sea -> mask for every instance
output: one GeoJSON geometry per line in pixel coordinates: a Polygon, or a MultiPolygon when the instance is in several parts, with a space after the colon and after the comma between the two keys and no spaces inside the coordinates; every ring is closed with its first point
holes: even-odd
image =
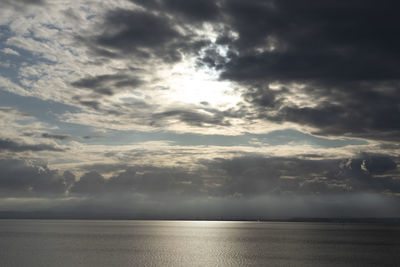
{"type": "Polygon", "coordinates": [[[229,221],[163,221],[69,220],[0,220],[0,267],[41,266],[170,266],[364,266],[400,266],[400,226],[387,224],[292,222],[251,222],[229,221]]]}

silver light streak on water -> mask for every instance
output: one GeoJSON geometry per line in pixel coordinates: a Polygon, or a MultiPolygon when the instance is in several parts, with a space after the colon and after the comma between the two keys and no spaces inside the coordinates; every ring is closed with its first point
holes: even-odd
{"type": "Polygon", "coordinates": [[[244,222],[188,221],[120,221],[2,220],[0,224],[0,265],[5,267],[18,266],[186,266],[400,266],[400,226],[393,225],[318,223],[244,222]]]}

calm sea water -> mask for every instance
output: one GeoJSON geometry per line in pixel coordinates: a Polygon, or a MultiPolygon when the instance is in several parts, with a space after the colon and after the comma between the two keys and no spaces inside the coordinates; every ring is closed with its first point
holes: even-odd
{"type": "Polygon", "coordinates": [[[400,266],[400,226],[361,224],[254,222],[156,221],[126,221],[32,220],[0,220],[0,266],[124,266],[400,266]]]}

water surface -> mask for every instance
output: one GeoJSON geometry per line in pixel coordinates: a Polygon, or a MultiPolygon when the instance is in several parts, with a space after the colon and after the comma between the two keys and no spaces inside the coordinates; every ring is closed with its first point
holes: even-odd
{"type": "Polygon", "coordinates": [[[249,222],[174,221],[97,221],[67,220],[0,220],[0,266],[118,266],[400,266],[400,225],[319,223],[249,222]]]}

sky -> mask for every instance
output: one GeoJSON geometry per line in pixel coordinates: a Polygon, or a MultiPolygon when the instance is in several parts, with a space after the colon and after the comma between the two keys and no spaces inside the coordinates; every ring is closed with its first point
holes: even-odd
{"type": "Polygon", "coordinates": [[[400,56],[400,22],[398,1],[356,0],[341,1],[237,0],[0,0],[0,211],[49,212],[74,216],[126,216],[132,218],[235,218],[241,219],[311,217],[394,217],[400,214],[400,56]]]}

